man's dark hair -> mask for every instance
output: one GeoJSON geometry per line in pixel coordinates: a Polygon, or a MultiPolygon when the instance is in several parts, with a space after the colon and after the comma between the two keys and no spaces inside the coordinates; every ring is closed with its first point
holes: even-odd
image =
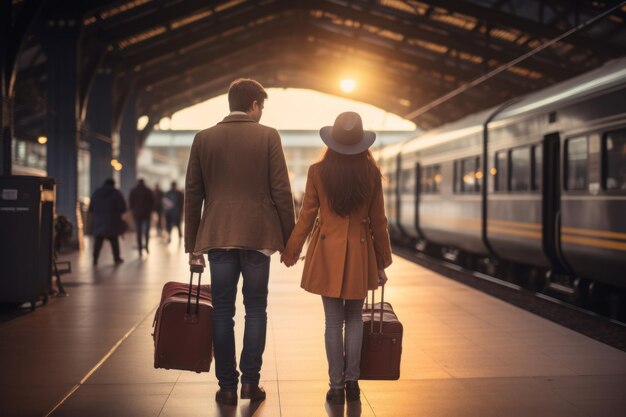
{"type": "Polygon", "coordinates": [[[115,185],[115,181],[111,178],[107,178],[104,182],[104,185],[109,186],[113,186],[115,185]]]}
{"type": "Polygon", "coordinates": [[[262,85],[257,81],[250,79],[237,79],[231,83],[228,93],[228,98],[230,111],[241,111],[245,112],[250,110],[254,101],[260,104],[269,97],[268,96],[262,85]]]}

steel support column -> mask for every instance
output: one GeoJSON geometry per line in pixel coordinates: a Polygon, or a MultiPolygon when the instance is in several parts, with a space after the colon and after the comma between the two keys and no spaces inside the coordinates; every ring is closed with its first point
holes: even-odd
{"type": "Polygon", "coordinates": [[[11,175],[12,163],[12,156],[13,118],[12,109],[11,78],[13,77],[14,67],[9,52],[11,48],[12,10],[12,3],[8,1],[0,3],[0,104],[1,108],[0,115],[0,175],[11,175]]]}
{"type": "Polygon", "coordinates": [[[9,96],[5,97],[3,93],[1,105],[0,124],[1,129],[0,134],[1,147],[0,152],[2,156],[1,159],[1,170],[0,175],[9,176],[12,172],[12,150],[13,128],[13,98],[9,96]]]}
{"type": "Polygon", "coordinates": [[[81,21],[79,16],[48,17],[43,33],[42,41],[47,57],[47,105],[48,109],[47,122],[48,143],[47,148],[47,168],[48,176],[56,178],[57,190],[56,210],[58,214],[66,216],[76,225],[77,185],[77,161],[79,134],[79,124],[77,98],[78,73],[77,69],[78,55],[78,43],[81,21]]]}
{"type": "Polygon", "coordinates": [[[126,103],[123,116],[119,134],[120,138],[119,159],[123,166],[121,171],[120,188],[124,196],[128,196],[132,188],[136,182],[137,170],[138,142],[137,127],[136,104],[136,97],[133,93],[128,99],[126,103]]]}
{"type": "Polygon", "coordinates": [[[85,128],[82,132],[83,139],[89,143],[90,155],[90,189],[92,194],[107,179],[113,176],[111,161],[113,157],[112,143],[113,85],[113,78],[110,69],[102,69],[97,74],[93,83],[87,104],[85,128]]]}

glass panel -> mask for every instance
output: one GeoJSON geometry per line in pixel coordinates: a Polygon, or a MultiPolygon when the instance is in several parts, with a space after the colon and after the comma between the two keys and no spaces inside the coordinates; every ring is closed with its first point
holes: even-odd
{"type": "Polygon", "coordinates": [[[496,179],[495,183],[497,191],[506,191],[508,187],[507,188],[508,178],[508,151],[501,151],[496,153],[496,179]]]}
{"type": "Polygon", "coordinates": [[[476,188],[476,157],[467,158],[462,161],[462,192],[475,192],[476,188]]]}
{"type": "Polygon", "coordinates": [[[482,164],[482,157],[477,157],[476,160],[476,170],[475,174],[476,182],[476,192],[480,192],[482,188],[483,179],[482,164]]]}
{"type": "Polygon", "coordinates": [[[402,171],[401,176],[400,192],[404,194],[406,193],[413,194],[415,189],[415,169],[406,169],[402,171]]]}
{"type": "Polygon", "coordinates": [[[606,159],[606,171],[605,188],[609,190],[626,190],[626,129],[607,134],[604,142],[606,159]]]}
{"type": "Polygon", "coordinates": [[[454,161],[454,176],[453,189],[455,193],[461,192],[462,174],[461,166],[461,161],[454,161]]]}
{"type": "Polygon", "coordinates": [[[422,169],[421,186],[421,190],[423,193],[427,193],[431,192],[430,185],[430,179],[432,170],[431,167],[424,167],[422,169]]]}
{"type": "Polygon", "coordinates": [[[433,182],[432,183],[432,191],[437,193],[441,191],[441,181],[442,183],[441,167],[440,165],[436,165],[431,168],[433,168],[432,175],[433,182]]]}
{"type": "Polygon", "coordinates": [[[522,148],[518,148],[511,151],[511,191],[527,191],[530,187],[530,150],[527,146],[522,148]]]}
{"type": "Polygon", "coordinates": [[[566,188],[569,190],[584,190],[587,185],[587,137],[581,137],[579,138],[571,139],[566,142],[566,147],[567,177],[566,188]]]}
{"type": "Polygon", "coordinates": [[[532,190],[541,190],[542,186],[543,176],[543,149],[542,145],[537,145],[533,147],[534,158],[533,159],[534,166],[533,169],[533,185],[532,190]]]}

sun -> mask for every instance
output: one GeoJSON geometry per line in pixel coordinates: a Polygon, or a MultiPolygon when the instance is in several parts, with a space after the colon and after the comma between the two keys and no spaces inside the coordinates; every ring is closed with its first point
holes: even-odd
{"type": "Polygon", "coordinates": [[[340,86],[342,90],[346,93],[351,93],[356,87],[356,81],[352,79],[344,79],[340,81],[340,86]]]}

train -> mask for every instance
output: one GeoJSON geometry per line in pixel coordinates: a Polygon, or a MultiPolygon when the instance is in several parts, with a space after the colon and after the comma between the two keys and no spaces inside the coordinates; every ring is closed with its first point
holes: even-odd
{"type": "Polygon", "coordinates": [[[609,297],[623,300],[626,292],[626,56],[584,74],[442,126],[405,141],[376,150],[375,155],[384,177],[384,193],[390,235],[394,243],[480,271],[501,277],[537,291],[550,291],[581,302],[609,297]]]}

